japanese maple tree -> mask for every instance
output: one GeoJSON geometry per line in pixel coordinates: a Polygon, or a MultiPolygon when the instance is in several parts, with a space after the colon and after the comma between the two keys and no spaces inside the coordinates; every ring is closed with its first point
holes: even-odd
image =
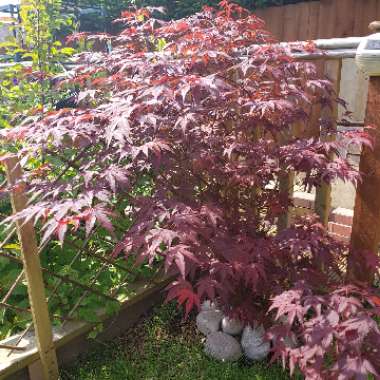
{"type": "MultiPolygon", "coordinates": [[[[291,57],[292,50],[314,50],[312,44],[277,45],[259,18],[239,6],[224,0],[218,10],[206,6],[202,12],[176,22],[163,22],[152,17],[161,8],[149,8],[127,11],[116,22],[125,24],[125,28],[118,36],[73,34],[70,43],[84,38],[106,41],[113,46],[112,51],[83,53],[78,58],[78,66],[69,78],[61,81],[60,85],[80,88],[76,108],[60,110],[29,118],[5,134],[7,141],[22,141],[21,158],[28,163],[43,159],[43,166],[26,171],[25,178],[30,191],[42,194],[38,201],[14,217],[33,219],[42,228],[42,243],[57,237],[63,244],[66,234],[83,228],[89,235],[96,224],[108,231],[115,243],[112,255],[135,255],[137,264],[146,263],[161,265],[179,278],[169,287],[168,299],[176,299],[185,306],[186,313],[205,299],[217,300],[227,314],[249,323],[274,321],[266,316],[276,308],[279,316],[288,317],[287,322],[270,330],[274,340],[281,343],[288,334],[296,334],[301,345],[298,351],[292,351],[284,344],[274,345],[275,357],[281,356],[300,368],[308,379],[333,378],[339,370],[343,379],[360,378],[360,373],[376,373],[380,366],[370,358],[350,360],[358,353],[350,348],[356,338],[371,351],[380,335],[372,317],[379,314],[376,294],[356,283],[357,288],[345,289],[346,246],[331,239],[316,220],[304,220],[276,234],[276,222],[292,203],[288,191],[281,190],[280,183],[292,171],[300,174],[304,186],[311,188],[338,178],[356,183],[360,176],[348,162],[337,156],[338,143],[310,136],[308,120],[314,107],[331,107],[337,98],[327,78],[319,78],[313,63],[297,61],[291,57]],[[331,368],[322,367],[325,356],[334,351],[337,365],[331,368]],[[131,221],[131,227],[123,228],[125,218],[131,221]],[[351,298],[343,292],[356,293],[351,298]],[[316,334],[325,340],[319,343],[316,334]],[[333,350],[340,344],[345,348],[333,350]],[[310,338],[316,347],[311,349],[310,338]],[[340,296],[345,306],[337,301],[340,296]]],[[[325,136],[334,132],[331,120],[320,119],[320,126],[325,136]]],[[[350,139],[358,143],[371,144],[366,134],[349,134],[350,139]]],[[[375,268],[378,261],[368,254],[375,268]]]]}

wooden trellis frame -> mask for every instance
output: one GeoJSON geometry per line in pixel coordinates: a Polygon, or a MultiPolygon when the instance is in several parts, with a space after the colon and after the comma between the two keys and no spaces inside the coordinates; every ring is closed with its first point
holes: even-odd
{"type": "MultiPolygon", "coordinates": [[[[59,374],[56,354],[53,341],[52,330],[48,307],[46,300],[45,290],[39,258],[36,238],[34,228],[32,221],[25,221],[21,219],[16,221],[17,234],[21,245],[22,258],[25,277],[28,284],[28,292],[33,320],[42,367],[42,373],[44,380],[55,380],[59,378],[59,374]]],[[[6,168],[8,183],[12,188],[11,195],[12,208],[14,213],[18,213],[27,207],[27,200],[21,180],[22,176],[22,172],[21,167],[16,156],[8,156],[4,161],[6,168]]]]}
{"type": "MultiPolygon", "coordinates": [[[[58,370],[55,350],[53,342],[51,322],[46,320],[46,314],[48,318],[48,303],[53,297],[58,295],[58,291],[61,284],[65,283],[81,289],[83,293],[75,304],[65,316],[61,316],[52,314],[50,318],[62,320],[63,325],[68,321],[73,321],[73,315],[89,294],[95,295],[99,298],[118,303],[121,307],[121,303],[117,298],[119,291],[126,285],[126,281],[133,271],[127,267],[117,263],[114,259],[103,256],[89,249],[88,244],[96,229],[80,245],[68,242],[66,244],[70,245],[77,251],[70,263],[70,267],[82,257],[94,258],[102,264],[94,274],[88,285],[68,276],[57,273],[40,265],[39,256],[48,244],[38,247],[32,222],[24,223],[20,220],[14,228],[10,226],[6,237],[0,244],[0,256],[20,266],[20,273],[4,297],[0,301],[0,307],[32,315],[33,322],[21,333],[15,343],[0,345],[0,350],[9,350],[9,356],[14,351],[23,351],[24,347],[19,346],[25,336],[34,328],[42,365],[32,366],[29,374],[30,380],[50,379],[58,379],[58,370]],[[98,277],[108,266],[113,266],[126,273],[120,283],[108,294],[98,290],[95,284],[98,277]],[[7,302],[16,288],[20,283],[26,276],[30,298],[30,308],[22,308],[11,304],[7,302]],[[6,252],[4,248],[18,232],[23,258],[6,252]],[[58,280],[53,286],[44,285],[43,280],[44,273],[58,280]],[[32,257],[32,265],[33,281],[29,281],[30,260],[26,261],[24,257],[32,257]],[[50,293],[48,300],[42,290],[49,289],[50,293]],[[34,301],[36,294],[35,285],[38,278],[37,290],[38,302],[34,301]],[[39,273],[34,273],[37,265],[39,273]]],[[[29,203],[24,192],[24,187],[20,180],[22,176],[21,167],[16,156],[9,156],[3,159],[6,169],[8,181],[8,185],[11,189],[13,208],[14,213],[21,211],[36,198],[35,196],[29,203]]],[[[160,284],[162,280],[161,273],[157,272],[145,283],[144,289],[154,284],[160,284]]],[[[75,165],[76,160],[67,163],[56,179],[59,180],[69,168],[75,165]]],[[[76,158],[81,158],[81,152],[76,158]]]]}

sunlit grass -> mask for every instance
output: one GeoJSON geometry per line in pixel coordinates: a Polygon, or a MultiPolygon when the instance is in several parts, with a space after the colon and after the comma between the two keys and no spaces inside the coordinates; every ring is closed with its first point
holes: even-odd
{"type": "Polygon", "coordinates": [[[181,380],[282,380],[289,379],[288,375],[277,365],[269,366],[268,362],[252,363],[243,359],[236,363],[221,363],[213,360],[204,355],[201,336],[195,332],[194,322],[183,322],[180,315],[171,304],[157,309],[151,318],[139,324],[116,342],[96,347],[86,356],[82,358],[71,367],[61,371],[63,380],[167,380],[171,379],[181,380]]]}

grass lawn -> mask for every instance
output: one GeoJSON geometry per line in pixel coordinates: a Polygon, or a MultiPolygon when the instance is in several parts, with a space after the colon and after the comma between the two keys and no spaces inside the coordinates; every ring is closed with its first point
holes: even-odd
{"type": "Polygon", "coordinates": [[[152,314],[113,343],[94,347],[92,351],[77,361],[73,366],[61,370],[62,380],[175,380],[262,380],[283,380],[290,378],[279,366],[268,366],[267,362],[253,363],[243,359],[236,363],[221,363],[213,360],[204,355],[202,343],[203,336],[196,332],[193,320],[183,321],[181,315],[173,304],[158,307],[152,314]]]}

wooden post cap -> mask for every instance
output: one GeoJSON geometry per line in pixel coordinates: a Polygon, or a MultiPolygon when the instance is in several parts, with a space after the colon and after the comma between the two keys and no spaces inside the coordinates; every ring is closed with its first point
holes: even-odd
{"type": "Polygon", "coordinates": [[[374,33],[380,32],[380,21],[374,21],[370,23],[369,26],[368,25],[370,31],[374,33]]]}

